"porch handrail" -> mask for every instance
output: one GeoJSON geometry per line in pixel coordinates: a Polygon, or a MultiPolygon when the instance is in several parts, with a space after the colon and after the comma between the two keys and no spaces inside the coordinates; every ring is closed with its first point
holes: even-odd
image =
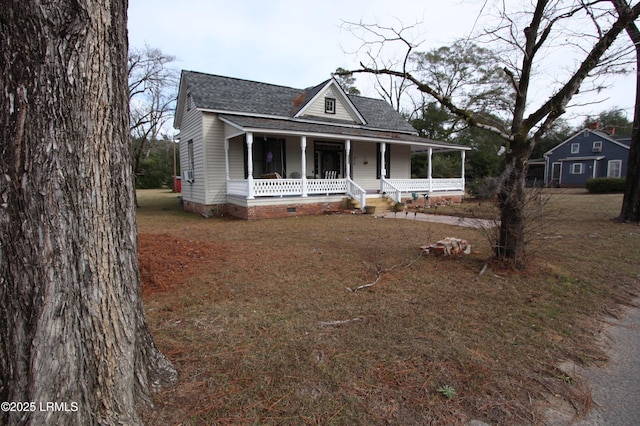
{"type": "Polygon", "coordinates": [[[366,191],[358,185],[352,180],[348,177],[346,180],[346,192],[350,197],[359,201],[361,205],[361,210],[364,211],[366,202],[366,191]]]}
{"type": "Polygon", "coordinates": [[[390,179],[386,181],[389,182],[394,186],[404,192],[432,191],[436,192],[441,191],[459,191],[464,190],[464,178],[436,178],[428,179],[424,179],[390,179]]]}
{"type": "Polygon", "coordinates": [[[388,180],[382,176],[381,181],[381,191],[386,194],[390,197],[396,202],[402,202],[402,191],[392,183],[388,180]]]}

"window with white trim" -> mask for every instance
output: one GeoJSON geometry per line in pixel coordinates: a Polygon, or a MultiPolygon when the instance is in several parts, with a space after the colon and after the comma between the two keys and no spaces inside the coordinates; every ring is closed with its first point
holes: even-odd
{"type": "Polygon", "coordinates": [[[325,100],[325,113],[331,114],[335,114],[336,112],[336,99],[334,98],[326,97],[325,100]]]}
{"type": "Polygon", "coordinates": [[[608,162],[607,177],[614,178],[618,178],[622,177],[622,160],[609,160],[608,162]]]}
{"type": "Polygon", "coordinates": [[[571,146],[571,154],[575,154],[579,153],[580,144],[578,143],[572,143],[571,146]]]}
{"type": "Polygon", "coordinates": [[[195,179],[195,162],[194,153],[193,138],[187,142],[187,164],[188,168],[184,172],[183,178],[189,183],[193,183],[195,179]]]}
{"type": "Polygon", "coordinates": [[[602,152],[602,141],[594,141],[593,143],[592,152],[602,152]]]}
{"type": "Polygon", "coordinates": [[[571,174],[573,174],[578,175],[583,173],[583,164],[581,163],[573,163],[571,169],[571,174]]]}

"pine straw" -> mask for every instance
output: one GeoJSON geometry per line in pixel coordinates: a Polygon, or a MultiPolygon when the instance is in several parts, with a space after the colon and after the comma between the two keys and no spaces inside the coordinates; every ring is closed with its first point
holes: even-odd
{"type": "Polygon", "coordinates": [[[480,230],[406,220],[377,219],[364,215],[340,215],[245,222],[185,216],[169,207],[156,228],[149,217],[141,217],[141,253],[147,241],[161,241],[151,251],[166,266],[157,273],[171,276],[171,285],[145,295],[148,319],[158,345],[180,371],[179,384],[156,395],[156,406],[144,419],[149,424],[461,424],[475,418],[492,424],[541,424],[542,410],[554,394],[571,403],[579,415],[591,406],[590,393],[581,380],[560,370],[557,365],[566,360],[586,365],[607,361],[604,353],[594,343],[601,319],[634,298],[638,289],[640,232],[637,226],[612,223],[621,197],[560,194],[553,197],[554,206],[567,212],[551,233],[540,236],[545,245],[527,271],[515,274],[492,267],[478,275],[491,251],[480,230]],[[448,236],[463,238],[472,243],[473,254],[458,258],[422,257],[414,263],[421,246],[448,236]],[[196,251],[187,268],[182,256],[168,256],[184,246],[196,251]],[[445,384],[454,388],[458,396],[448,399],[437,391],[445,384]],[[353,293],[345,289],[376,281],[379,271],[384,271],[374,285],[353,293]]]}

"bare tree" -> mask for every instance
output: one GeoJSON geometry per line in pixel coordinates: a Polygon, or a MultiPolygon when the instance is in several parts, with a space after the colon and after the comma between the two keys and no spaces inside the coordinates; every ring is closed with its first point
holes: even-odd
{"type": "Polygon", "coordinates": [[[605,7],[606,1],[577,1],[571,3],[539,0],[531,4],[532,9],[513,16],[505,12],[497,29],[488,33],[493,39],[508,43],[511,51],[517,53],[517,58],[511,58],[505,53],[504,71],[512,86],[514,102],[513,113],[508,127],[487,123],[473,111],[463,108],[450,98],[419,78],[410,67],[410,59],[415,46],[402,37],[402,31],[383,32],[380,26],[374,25],[370,34],[377,34],[376,45],[399,41],[406,46],[405,60],[396,62],[401,66],[387,67],[368,52],[369,64],[361,63],[361,68],[352,71],[395,76],[411,81],[419,91],[427,94],[470,125],[496,134],[504,140],[506,149],[505,169],[501,176],[498,198],[501,213],[500,234],[495,250],[495,256],[520,268],[524,259],[526,240],[524,236],[525,211],[525,180],[527,172],[527,162],[533,149],[542,136],[565,111],[566,107],[586,79],[596,71],[601,64],[610,65],[616,55],[605,56],[620,33],[640,15],[640,3],[632,7],[625,2],[617,8],[595,10],[594,6],[605,7]],[[556,29],[564,29],[566,23],[580,13],[587,13],[598,25],[592,35],[581,34],[580,41],[573,50],[584,53],[575,68],[548,98],[532,112],[528,112],[536,62],[545,54],[545,47],[553,45],[553,37],[556,29]],[[521,30],[519,18],[526,18],[527,25],[521,30]]]}
{"type": "Polygon", "coordinates": [[[160,50],[146,46],[141,50],[132,49],[128,56],[128,78],[130,113],[130,129],[133,145],[132,165],[135,179],[139,176],[142,158],[148,154],[154,141],[158,139],[165,126],[172,118],[177,94],[178,72],[169,65],[175,60],[174,56],[165,54],[160,50]]]}
{"type": "Polygon", "coordinates": [[[0,94],[1,133],[0,183],[0,400],[22,403],[2,407],[0,423],[9,425],[110,424],[141,424],[137,409],[149,403],[151,390],[176,381],[176,371],[154,345],[146,323],[140,293],[140,281],[137,259],[136,225],[130,162],[129,111],[127,89],[127,4],[125,0],[39,2],[32,0],[6,1],[0,19],[0,71],[3,90],[0,94]]]}

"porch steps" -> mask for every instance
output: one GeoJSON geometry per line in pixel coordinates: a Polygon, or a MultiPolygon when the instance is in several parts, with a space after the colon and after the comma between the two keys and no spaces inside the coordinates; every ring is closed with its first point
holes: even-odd
{"type": "MultiPolygon", "coordinates": [[[[393,207],[395,206],[395,202],[389,198],[375,197],[377,198],[367,198],[366,203],[367,206],[376,206],[375,213],[378,214],[385,213],[393,211],[393,207]]],[[[349,201],[352,208],[357,209],[361,208],[361,203],[355,200],[351,199],[349,201]]]]}

